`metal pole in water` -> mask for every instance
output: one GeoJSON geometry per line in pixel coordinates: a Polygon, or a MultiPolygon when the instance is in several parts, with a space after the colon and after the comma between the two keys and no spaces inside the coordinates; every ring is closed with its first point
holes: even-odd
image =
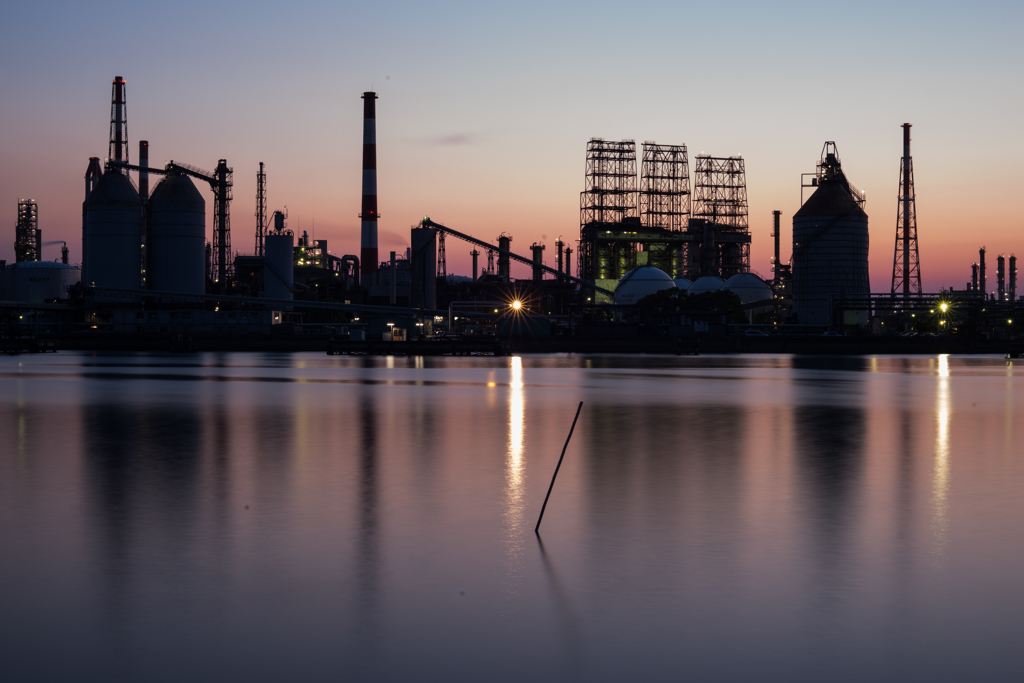
{"type": "Polygon", "coordinates": [[[545,498],[535,530],[535,534],[539,535],[539,528],[558,473],[568,445],[572,435],[580,413],[582,408],[583,402],[581,401],[578,407],[569,433],[554,472],[553,477],[545,498]]]}

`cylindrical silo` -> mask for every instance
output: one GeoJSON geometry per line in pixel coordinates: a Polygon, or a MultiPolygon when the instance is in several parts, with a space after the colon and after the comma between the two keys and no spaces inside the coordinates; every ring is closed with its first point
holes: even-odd
{"type": "Polygon", "coordinates": [[[832,320],[832,302],[845,297],[870,294],[868,263],[868,218],[854,194],[834,155],[830,153],[823,163],[817,189],[796,213],[793,218],[793,278],[792,283],[793,311],[799,324],[828,325],[850,323],[866,323],[866,313],[859,312],[863,320],[832,320]]]}
{"type": "Polygon", "coordinates": [[[292,291],[294,275],[293,266],[293,235],[289,233],[272,233],[265,236],[265,262],[264,297],[271,299],[293,299],[292,291]]]}
{"type": "Polygon", "coordinates": [[[44,303],[50,301],[67,299],[69,287],[79,282],[81,273],[77,267],[58,262],[42,261],[28,261],[13,264],[6,269],[11,273],[12,292],[7,295],[10,299],[27,303],[44,303]]]}
{"type": "Polygon", "coordinates": [[[205,234],[206,230],[205,201],[191,179],[184,175],[169,175],[164,178],[153,191],[149,204],[150,223],[149,268],[147,279],[150,289],[158,291],[205,294],[205,234]]]}
{"type": "Polygon", "coordinates": [[[122,289],[141,289],[141,262],[142,256],[140,232],[141,201],[139,194],[126,175],[119,173],[105,173],[100,177],[86,202],[87,210],[83,260],[86,265],[88,281],[84,283],[88,286],[122,289]]]}

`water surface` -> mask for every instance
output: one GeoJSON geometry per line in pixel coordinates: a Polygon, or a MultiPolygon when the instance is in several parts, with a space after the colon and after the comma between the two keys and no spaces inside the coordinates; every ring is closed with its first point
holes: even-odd
{"type": "Polygon", "coordinates": [[[766,357],[536,356],[505,358],[357,358],[303,354],[61,355],[0,357],[0,679],[16,681],[340,681],[672,680],[903,681],[1023,680],[1024,457],[1015,423],[1024,408],[1021,365],[995,357],[839,358],[766,357]],[[537,540],[533,526],[578,402],[585,403],[537,540]]]}

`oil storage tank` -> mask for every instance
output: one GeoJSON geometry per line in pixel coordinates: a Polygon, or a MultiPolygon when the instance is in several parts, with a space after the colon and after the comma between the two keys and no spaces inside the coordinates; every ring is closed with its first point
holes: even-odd
{"type": "Polygon", "coordinates": [[[817,188],[793,217],[793,278],[792,282],[793,312],[799,324],[830,325],[845,323],[866,323],[866,313],[859,315],[865,319],[832,320],[832,301],[846,297],[870,294],[868,263],[868,217],[862,207],[863,200],[851,186],[844,173],[834,144],[827,142],[817,173],[817,188]]]}
{"type": "Polygon", "coordinates": [[[85,238],[83,242],[83,260],[86,278],[84,284],[102,288],[141,289],[142,256],[140,220],[141,216],[141,200],[138,192],[126,175],[116,172],[107,172],[100,177],[86,202],[85,238]]]}
{"type": "Polygon", "coordinates": [[[77,267],[59,262],[37,261],[26,261],[7,266],[4,273],[6,277],[5,293],[6,299],[27,303],[43,303],[51,301],[67,299],[69,295],[68,288],[79,282],[81,273],[77,267]]]}
{"type": "Polygon", "coordinates": [[[147,284],[150,290],[199,294],[205,293],[205,201],[191,179],[184,175],[168,175],[155,187],[149,202],[149,223],[150,233],[147,258],[148,265],[147,284]]]}
{"type": "Polygon", "coordinates": [[[272,233],[265,236],[265,259],[264,294],[265,298],[291,300],[293,296],[293,283],[294,279],[293,260],[293,234],[289,233],[272,233]]]}

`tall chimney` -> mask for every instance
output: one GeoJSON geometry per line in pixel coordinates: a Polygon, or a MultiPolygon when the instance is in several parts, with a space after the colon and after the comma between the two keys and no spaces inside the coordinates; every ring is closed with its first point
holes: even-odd
{"type": "Polygon", "coordinates": [[[774,288],[777,290],[780,284],[779,267],[781,254],[780,247],[780,223],[781,211],[775,210],[772,212],[774,221],[773,226],[774,250],[773,264],[774,284],[774,288]]]}
{"type": "MultiPolygon", "coordinates": [[[[147,171],[139,170],[139,194],[143,202],[147,201],[149,194],[149,175],[147,171]]],[[[145,169],[149,168],[149,143],[145,140],[140,140],[139,145],[139,167],[145,169]]]]}
{"type": "Polygon", "coordinates": [[[1009,271],[1008,276],[1009,284],[1008,289],[1009,301],[1013,302],[1016,301],[1016,275],[1017,271],[1016,266],[1016,257],[1012,253],[1009,258],[1009,271]]]}
{"type": "Polygon", "coordinates": [[[377,225],[379,217],[377,203],[376,145],[375,122],[375,101],[377,97],[374,92],[364,92],[361,97],[364,101],[364,126],[363,159],[361,229],[361,284],[365,287],[373,286],[378,265],[378,244],[377,225]]]}
{"type": "Polygon", "coordinates": [[[988,294],[986,284],[986,267],[985,260],[986,248],[982,246],[979,251],[979,282],[980,290],[983,295],[983,298],[988,299],[988,294]]]}
{"type": "MultiPolygon", "coordinates": [[[[125,80],[118,75],[112,83],[111,115],[109,149],[109,158],[114,161],[129,163],[125,90],[125,80]]],[[[121,172],[127,175],[127,170],[121,170],[121,172]]]]}
{"type": "Polygon", "coordinates": [[[396,252],[391,250],[390,255],[390,273],[389,277],[390,293],[390,303],[393,307],[397,302],[397,269],[396,252]]]}
{"type": "Polygon", "coordinates": [[[474,247],[470,254],[472,258],[472,281],[477,281],[478,277],[478,258],[480,254],[479,250],[474,247]]]}
{"type": "Polygon", "coordinates": [[[1001,253],[997,258],[997,300],[1001,301],[1005,301],[1005,258],[1001,253]]]}
{"type": "Polygon", "coordinates": [[[978,292],[979,288],[979,280],[978,282],[979,271],[978,264],[974,263],[972,266],[972,275],[971,292],[978,292]]]}

